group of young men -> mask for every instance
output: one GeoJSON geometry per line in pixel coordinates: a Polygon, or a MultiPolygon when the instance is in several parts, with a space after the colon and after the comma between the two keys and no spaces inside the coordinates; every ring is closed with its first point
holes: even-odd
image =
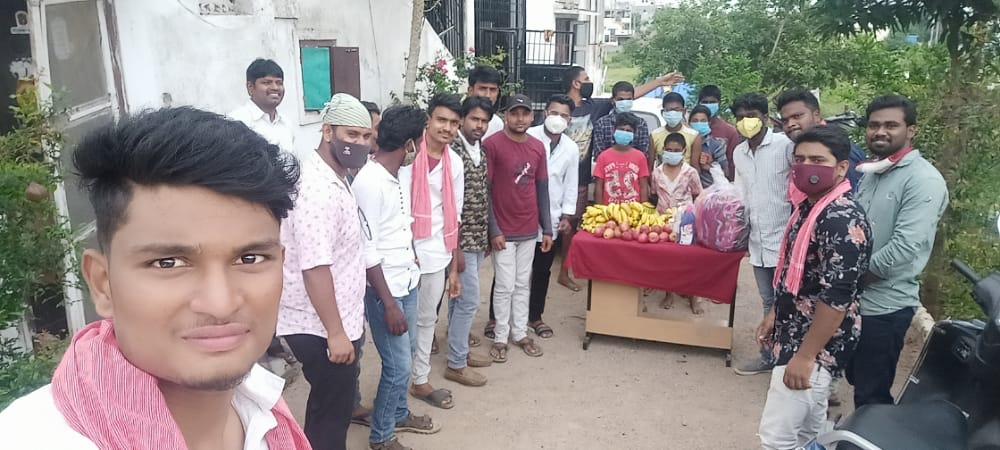
{"type": "MultiPolygon", "coordinates": [[[[371,449],[405,449],[396,436],[399,432],[434,433],[442,428],[428,416],[411,412],[408,395],[445,410],[455,405],[452,393],[428,382],[440,306],[447,302],[447,362],[443,378],[469,386],[483,386],[487,378],[472,368],[506,362],[511,341],[532,358],[544,353],[527,331],[545,339],[555,332],[541,319],[555,253],[565,253],[588,198],[594,160],[607,148],[628,145],[647,157],[639,171],[649,168],[673,133],[684,136],[686,158],[703,168],[724,159],[744,191],[751,233],[749,254],[766,314],[757,331],[761,359],[737,371],[742,374],[773,372],[760,429],[763,448],[791,448],[816,434],[825,418],[830,383],[843,373],[856,385],[855,404],[887,403],[905,330],[919,302],[917,278],[928,258],[938,219],[948,203],[942,176],[911,147],[917,122],[914,105],[902,96],[878,97],[866,111],[866,143],[876,160],[863,162],[843,131],[821,124],[818,100],[807,91],[789,91],[778,97],[784,135],[769,128],[767,97],[745,94],[731,102],[736,127],[719,117],[722,94],[714,85],[702,88],[690,118],[683,97],[669,93],[663,100],[664,127],[653,130],[629,113],[633,98],[684,79],[673,72],[644,85],[616,84],[610,100],[592,99],[593,85],[582,67],[566,69],[565,94],[552,96],[537,119],[528,96],[512,95],[499,116],[496,109],[502,78],[494,68],[478,67],[470,73],[468,95],[436,94],[425,109],[397,105],[382,111],[347,94],[335,94],[321,114],[321,138],[315,150],[294,161],[294,129],[276,110],[284,95],[282,70],[271,60],[256,60],[247,68],[248,103],[226,117],[190,108],[170,108],[129,117],[89,135],[74,152],[74,163],[96,213],[99,248],[85,251],[81,266],[101,320],[78,332],[49,385],[17,401],[0,415],[0,428],[17,448],[291,448],[344,449],[350,422],[369,425],[371,449]],[[302,433],[281,399],[283,380],[254,364],[265,351],[281,353],[273,337],[283,337],[311,386],[302,433]],[[360,407],[359,364],[366,320],[382,364],[373,411],[360,407]],[[470,330],[480,302],[480,269],[490,255],[495,269],[486,336],[492,339],[488,357],[469,351],[479,343],[470,330]],[[43,435],[32,432],[38,422],[48,425],[43,435]],[[694,112],[707,113],[707,121],[694,122],[694,112]]],[[[579,291],[564,267],[558,283],[579,291]]]]}

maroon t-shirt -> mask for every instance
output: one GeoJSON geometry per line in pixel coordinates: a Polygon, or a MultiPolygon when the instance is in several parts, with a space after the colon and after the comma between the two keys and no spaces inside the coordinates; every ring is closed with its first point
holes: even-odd
{"type": "Polygon", "coordinates": [[[737,145],[742,141],[742,137],[734,126],[722,119],[716,116],[710,122],[710,136],[721,139],[725,141],[727,158],[730,162],[734,161],[734,151],[737,145]]]}
{"type": "Polygon", "coordinates": [[[508,241],[532,240],[537,237],[540,223],[544,229],[552,228],[548,218],[548,193],[546,189],[539,198],[538,182],[543,180],[546,187],[548,182],[547,165],[544,146],[540,141],[529,135],[525,142],[517,142],[509,138],[505,132],[497,132],[483,142],[487,163],[487,177],[491,185],[491,201],[497,227],[508,241]],[[541,212],[545,220],[540,220],[540,203],[544,203],[545,207],[541,212]]]}

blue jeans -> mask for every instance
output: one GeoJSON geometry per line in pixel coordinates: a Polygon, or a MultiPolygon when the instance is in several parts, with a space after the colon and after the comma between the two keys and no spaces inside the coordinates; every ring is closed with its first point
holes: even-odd
{"type": "MultiPolygon", "coordinates": [[[[365,294],[365,310],[371,331],[371,336],[381,358],[382,364],[381,374],[375,397],[371,423],[370,442],[375,443],[385,442],[393,437],[397,423],[406,419],[409,413],[406,395],[415,343],[415,334],[408,332],[400,336],[394,336],[389,332],[383,303],[374,290],[368,287],[365,294]]],[[[417,308],[417,292],[414,288],[406,296],[395,298],[406,318],[408,329],[416,330],[417,308]]]]}
{"type": "MultiPolygon", "coordinates": [[[[773,282],[775,274],[776,268],[772,267],[763,267],[753,266],[753,270],[759,294],[762,300],[763,311],[765,316],[771,312],[775,305],[776,297],[773,282]]],[[[775,359],[771,349],[760,349],[761,360],[772,365],[775,359]]]]}
{"type": "Polygon", "coordinates": [[[460,297],[449,299],[448,320],[448,367],[455,369],[462,369],[466,367],[469,350],[468,339],[471,330],[472,322],[478,309],[480,294],[479,272],[485,259],[485,252],[464,252],[465,270],[460,274],[461,292],[460,297]]]}

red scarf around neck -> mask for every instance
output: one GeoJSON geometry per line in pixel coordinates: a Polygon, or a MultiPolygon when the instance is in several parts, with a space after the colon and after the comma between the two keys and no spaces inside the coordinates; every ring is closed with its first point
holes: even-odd
{"type": "MultiPolygon", "coordinates": [[[[75,335],[53,376],[51,388],[56,406],[71,428],[91,441],[101,450],[150,449],[186,449],[187,445],[165,402],[156,378],[131,364],[119,350],[111,320],[104,320],[88,324],[75,335]]],[[[282,399],[272,409],[278,425],[266,433],[265,437],[269,450],[311,450],[311,446],[282,399]]]]}

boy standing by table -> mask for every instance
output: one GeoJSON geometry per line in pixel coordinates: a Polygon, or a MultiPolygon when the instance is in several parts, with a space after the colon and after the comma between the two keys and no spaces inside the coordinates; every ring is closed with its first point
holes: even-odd
{"type": "Polygon", "coordinates": [[[647,202],[649,191],[649,171],[645,154],[631,146],[640,119],[632,113],[623,113],[616,115],[614,137],[615,144],[606,151],[600,153],[595,164],[593,175],[595,179],[595,203],[600,204],[620,203],[632,201],[647,202]]]}

